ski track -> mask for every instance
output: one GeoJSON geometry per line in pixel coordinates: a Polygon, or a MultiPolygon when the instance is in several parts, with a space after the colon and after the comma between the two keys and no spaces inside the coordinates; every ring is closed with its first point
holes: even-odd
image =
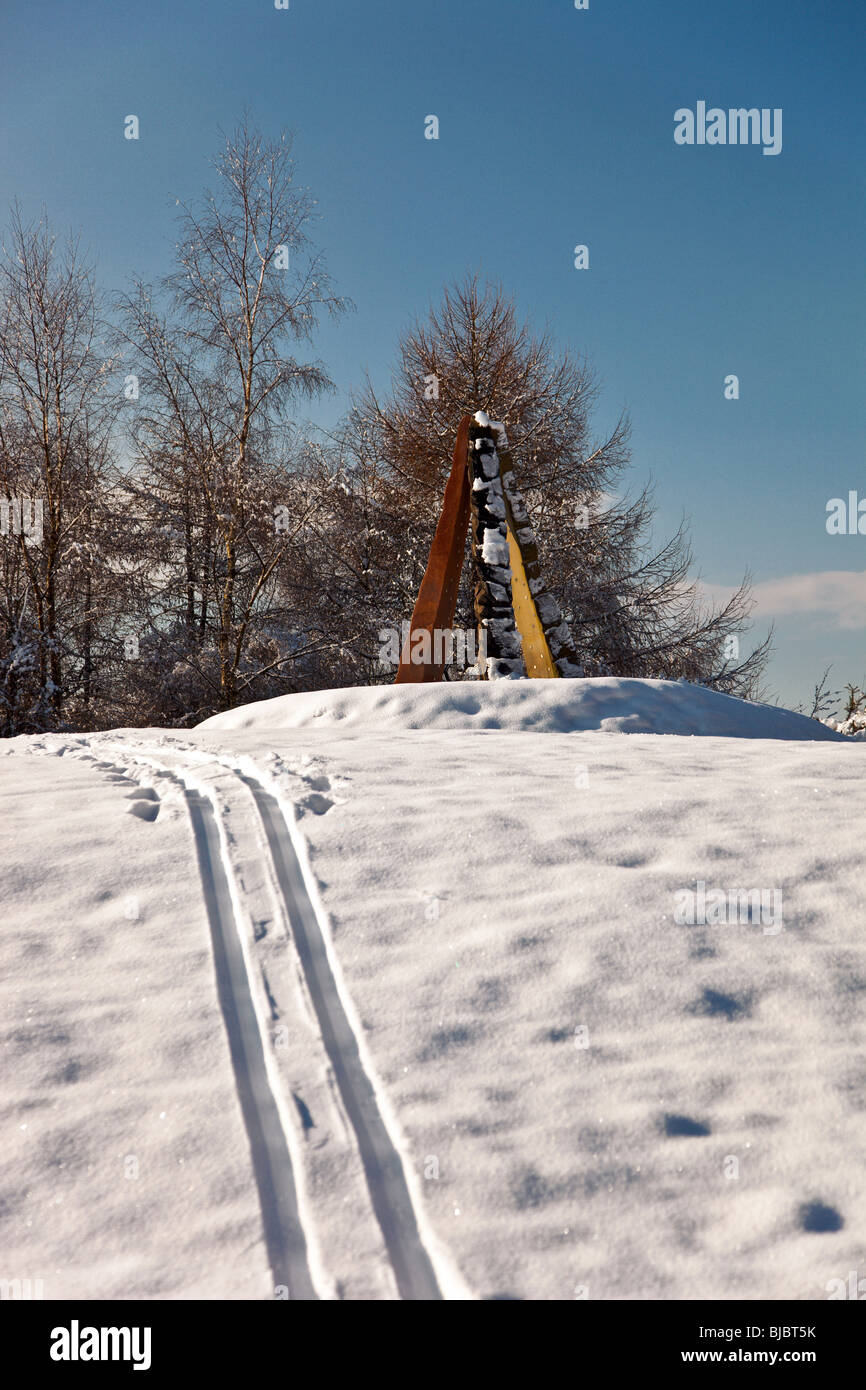
{"type": "Polygon", "coordinates": [[[255,1178],[258,1189],[267,1249],[276,1288],[287,1287],[290,1299],[307,1301],[318,1299],[308,1267],[306,1241],[299,1212],[293,1171],[287,1141],[267,1073],[260,1028],[234,913],[214,809],[206,795],[184,787],[194,835],[207,914],[210,923],[219,1000],[226,1027],[238,1094],[249,1140],[255,1178]]]}
{"type": "MultiPolygon", "coordinates": [[[[401,1300],[440,1301],[444,1297],[422,1238],[400,1153],[389,1133],[330,964],[324,935],[279,802],[254,776],[215,758],[249,789],[255,804],[307,987],[344,1109],[354,1132],[374,1213],[381,1229],[401,1300]]],[[[191,821],[214,953],[219,998],[228,1036],[237,1089],[250,1144],[269,1258],[276,1286],[287,1286],[291,1299],[318,1299],[311,1275],[287,1139],[268,1077],[259,1022],[230,887],[231,868],[224,860],[215,806],[207,794],[187,784],[182,771],[160,762],[158,751],[114,746],[112,751],[128,759],[144,752],[148,763],[182,786],[191,821]]]]}
{"type": "MultiPolygon", "coordinates": [[[[226,1030],[236,1087],[249,1146],[262,1217],[264,1239],[276,1292],[285,1288],[291,1301],[312,1301],[320,1299],[309,1269],[307,1242],[302,1222],[288,1140],[268,1075],[261,1030],[230,887],[230,866],[225,862],[215,808],[207,795],[186,783],[179,773],[152,756],[140,757],[141,750],[108,744],[105,749],[128,765],[130,759],[162,773],[183,792],[190,819],[205,907],[211,934],[218,999],[226,1030]]],[[[76,742],[95,766],[119,771],[113,763],[99,762],[104,750],[79,737],[76,742]]]]}
{"type": "Polygon", "coordinates": [[[363,1066],[356,1037],[346,1013],[328,959],[327,949],[316,911],[305,884],[304,875],[277,799],[248,774],[236,773],[252,793],[262,824],[326,1051],[330,1061],[346,1113],[355,1133],[373,1208],[380,1225],[402,1300],[442,1300],[442,1296],[429,1255],[422,1242],[401,1158],[389,1134],[378,1105],[374,1087],[363,1066]]]}

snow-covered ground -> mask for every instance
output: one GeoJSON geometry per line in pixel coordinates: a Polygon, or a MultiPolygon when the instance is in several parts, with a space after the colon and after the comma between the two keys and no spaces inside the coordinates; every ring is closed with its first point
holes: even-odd
{"type": "Polygon", "coordinates": [[[865,747],[799,716],[666,681],[527,681],[337,691],[281,698],[216,717],[190,733],[145,730],[19,738],[2,745],[0,1278],[42,1278],[46,1297],[136,1298],[357,1298],[826,1299],[828,1281],[866,1273],[866,1057],[863,850],[865,747]]]}
{"type": "Polygon", "coordinates": [[[494,729],[545,733],[612,732],[785,739],[834,739],[838,734],[829,726],[775,706],[747,702],[684,682],[611,678],[587,680],[502,681],[366,687],[292,695],[247,705],[204,721],[200,728],[233,731],[260,729],[344,728],[351,731],[437,729],[463,730],[494,729]]]}

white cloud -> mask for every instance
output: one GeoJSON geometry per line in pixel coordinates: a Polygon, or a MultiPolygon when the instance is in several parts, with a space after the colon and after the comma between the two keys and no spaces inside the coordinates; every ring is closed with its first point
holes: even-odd
{"type": "MultiPolygon", "coordinates": [[[[755,583],[751,590],[755,603],[752,615],[753,619],[808,615],[837,630],[853,630],[866,628],[866,571],[826,571],[817,573],[796,574],[755,583]]],[[[702,583],[701,588],[708,598],[717,603],[729,597],[732,591],[729,586],[702,583]]]]}

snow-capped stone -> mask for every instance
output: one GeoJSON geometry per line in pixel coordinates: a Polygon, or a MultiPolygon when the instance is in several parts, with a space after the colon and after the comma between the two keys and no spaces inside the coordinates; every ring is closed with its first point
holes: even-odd
{"type": "Polygon", "coordinates": [[[484,533],[482,545],[482,556],[486,564],[500,567],[504,569],[510,566],[510,558],[507,538],[499,531],[487,528],[484,533]]]}

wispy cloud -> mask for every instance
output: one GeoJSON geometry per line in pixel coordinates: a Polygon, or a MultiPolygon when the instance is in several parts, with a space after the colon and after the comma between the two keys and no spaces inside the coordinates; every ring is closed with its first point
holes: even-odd
{"type": "MultiPolygon", "coordinates": [[[[755,583],[752,588],[755,604],[753,619],[794,616],[810,616],[837,630],[853,630],[866,628],[866,571],[825,571],[791,575],[755,583]]],[[[731,588],[723,585],[702,583],[701,588],[708,598],[717,603],[730,596],[731,588]]]]}

